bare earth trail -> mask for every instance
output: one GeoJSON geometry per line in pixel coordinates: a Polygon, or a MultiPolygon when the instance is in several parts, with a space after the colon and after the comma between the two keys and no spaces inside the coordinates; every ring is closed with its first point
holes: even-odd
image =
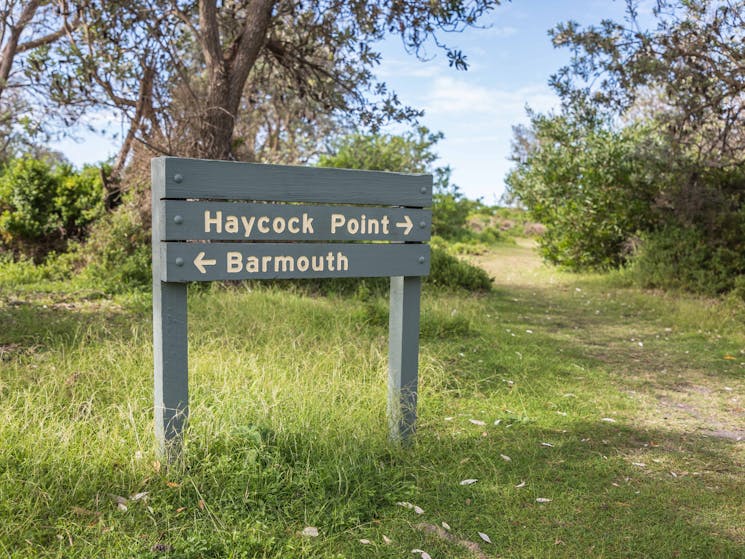
{"type": "Polygon", "coordinates": [[[640,291],[598,276],[567,274],[543,264],[530,242],[524,242],[515,247],[506,247],[491,254],[471,257],[493,277],[497,292],[522,307],[520,318],[536,326],[531,329],[559,342],[559,351],[570,352],[593,363],[609,377],[608,394],[624,395],[632,404],[608,421],[618,421],[629,428],[628,447],[620,452],[629,464],[640,469],[640,474],[657,478],[675,501],[678,483],[684,479],[703,491],[722,495],[720,505],[715,511],[691,511],[709,526],[712,532],[745,545],[744,511],[736,495],[742,493],[745,474],[745,322],[727,303],[689,296],[640,291]]]}
{"type": "Polygon", "coordinates": [[[660,293],[642,293],[637,290],[609,287],[596,278],[563,273],[542,263],[531,241],[521,240],[517,247],[473,259],[493,277],[497,289],[514,294],[528,304],[526,310],[539,316],[541,312],[547,329],[591,358],[602,362],[612,371],[616,389],[624,391],[639,401],[641,414],[637,419],[641,426],[673,430],[682,435],[694,435],[726,439],[745,447],[745,338],[742,330],[734,333],[727,317],[717,317],[714,311],[694,328],[681,328],[680,322],[697,313],[697,305],[705,313],[709,301],[702,299],[678,300],[660,293]],[[690,350],[679,342],[690,339],[690,350]]]}

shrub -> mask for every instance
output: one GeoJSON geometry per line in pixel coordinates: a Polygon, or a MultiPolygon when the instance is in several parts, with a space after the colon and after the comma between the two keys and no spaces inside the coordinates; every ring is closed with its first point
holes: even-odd
{"type": "Polygon", "coordinates": [[[151,264],[150,227],[146,222],[148,218],[140,213],[136,204],[128,201],[112,213],[106,215],[93,226],[88,241],[79,250],[85,264],[84,277],[106,291],[115,292],[133,288],[149,288],[151,281],[151,264]]]}
{"type": "Polygon", "coordinates": [[[60,218],[65,237],[79,239],[85,236],[88,226],[104,214],[104,191],[100,168],[92,166],[84,166],[81,171],[75,172],[70,166],[63,166],[58,174],[58,183],[54,201],[54,205],[60,218]]]}
{"type": "Polygon", "coordinates": [[[431,251],[431,267],[430,274],[426,280],[429,284],[440,287],[463,289],[469,291],[490,291],[492,286],[491,279],[483,269],[460,259],[448,253],[445,249],[435,245],[431,251]]]}
{"type": "Polygon", "coordinates": [[[635,281],[644,287],[671,289],[679,289],[712,295],[725,292],[743,285],[742,277],[745,272],[745,254],[741,251],[736,251],[726,245],[712,243],[702,231],[695,227],[669,226],[643,237],[640,246],[632,260],[630,271],[635,281]]]}
{"type": "Polygon", "coordinates": [[[54,198],[57,188],[57,180],[48,165],[41,161],[26,158],[12,161],[0,179],[0,234],[5,245],[21,252],[28,245],[37,243],[42,239],[54,236],[58,233],[60,225],[58,217],[54,211],[54,198]]]}
{"type": "Polygon", "coordinates": [[[43,161],[26,157],[11,161],[0,178],[0,241],[3,247],[17,254],[40,260],[51,250],[64,250],[67,240],[84,238],[88,225],[103,214],[103,187],[96,168],[89,167],[77,174],[68,164],[54,167],[43,161]]]}
{"type": "Polygon", "coordinates": [[[467,226],[467,222],[469,215],[472,211],[477,203],[461,196],[456,193],[436,193],[433,198],[432,227],[432,233],[446,239],[453,240],[465,240],[472,236],[472,232],[467,226]]]}
{"type": "Polygon", "coordinates": [[[554,117],[534,115],[531,132],[533,137],[528,148],[520,150],[514,156],[517,166],[507,177],[510,196],[521,201],[536,220],[546,226],[547,231],[538,238],[542,254],[548,261],[573,270],[614,268],[625,261],[624,247],[628,238],[648,229],[654,221],[653,204],[659,186],[649,179],[645,159],[639,154],[647,152],[647,144],[654,144],[654,132],[641,126],[630,126],[618,131],[606,123],[593,121],[577,121],[566,116],[554,117]]]}

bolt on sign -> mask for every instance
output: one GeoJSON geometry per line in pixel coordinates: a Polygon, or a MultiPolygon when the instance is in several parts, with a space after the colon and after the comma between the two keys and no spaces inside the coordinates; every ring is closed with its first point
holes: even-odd
{"type": "Polygon", "coordinates": [[[187,282],[256,279],[363,277],[390,277],[388,408],[389,427],[392,438],[406,440],[414,433],[416,415],[421,277],[429,274],[431,219],[432,176],[370,171],[287,166],[163,157],[152,160],[154,366],[156,436],[161,452],[171,457],[180,454],[183,431],[188,420],[187,282]]]}

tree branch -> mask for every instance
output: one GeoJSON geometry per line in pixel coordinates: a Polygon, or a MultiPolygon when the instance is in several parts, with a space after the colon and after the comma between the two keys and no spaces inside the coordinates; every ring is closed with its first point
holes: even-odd
{"type": "Polygon", "coordinates": [[[200,41],[207,66],[213,72],[222,60],[222,53],[217,16],[216,0],[199,0],[199,25],[201,33],[198,37],[202,37],[200,41]]]}
{"type": "Polygon", "coordinates": [[[271,18],[271,14],[276,0],[253,0],[245,12],[254,16],[247,17],[237,45],[235,57],[232,62],[231,91],[237,94],[239,100],[250,71],[254,64],[265,41],[271,18]]]}
{"type": "Polygon", "coordinates": [[[20,40],[20,36],[35,14],[41,3],[41,0],[30,0],[24,7],[18,20],[15,25],[10,26],[11,30],[9,39],[2,49],[0,56],[0,95],[2,95],[8,81],[15,57],[18,52],[18,45],[20,40]]]}
{"type": "Polygon", "coordinates": [[[58,30],[54,32],[33,40],[19,44],[17,48],[17,53],[20,53],[37,48],[37,47],[49,44],[56,41],[65,35],[70,33],[80,25],[81,20],[79,14],[78,14],[72,22],[67,22],[67,15],[65,12],[62,25],[58,30]]]}

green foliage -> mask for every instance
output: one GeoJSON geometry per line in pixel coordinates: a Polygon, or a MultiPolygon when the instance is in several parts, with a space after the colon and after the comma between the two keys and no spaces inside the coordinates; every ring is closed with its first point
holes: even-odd
{"type": "Polygon", "coordinates": [[[741,300],[741,302],[745,302],[745,274],[742,274],[734,278],[732,294],[741,300]]]}
{"type": "Polygon", "coordinates": [[[734,250],[723,242],[713,246],[701,229],[694,227],[682,227],[668,226],[661,230],[648,234],[642,239],[640,247],[632,262],[630,269],[633,278],[641,285],[645,287],[686,290],[711,295],[715,295],[742,286],[745,272],[745,252],[734,250]]]}
{"type": "Polygon", "coordinates": [[[562,100],[561,116],[533,116],[531,130],[516,129],[515,156],[517,167],[508,180],[512,193],[549,229],[541,239],[542,254],[549,260],[572,269],[616,267],[626,262],[638,245],[630,270],[641,285],[692,290],[709,294],[731,290],[745,266],[745,170],[745,136],[738,133],[743,107],[743,82],[739,78],[745,53],[741,47],[745,1],[724,4],[710,1],[660,0],[650,14],[655,24],[646,26],[640,21],[636,1],[626,0],[625,22],[603,21],[600,25],[583,28],[571,21],[559,25],[550,32],[555,46],[571,48],[571,62],[551,77],[550,84],[562,100]]]}
{"type": "Polygon", "coordinates": [[[62,164],[54,166],[42,160],[25,157],[10,161],[0,177],[0,241],[6,249],[31,257],[38,258],[53,249],[64,248],[66,240],[83,238],[88,226],[103,213],[103,189],[98,170],[92,167],[86,167],[79,173],[74,171],[71,166],[62,164]]]}
{"type": "Polygon", "coordinates": [[[462,240],[471,236],[471,231],[467,227],[467,218],[471,212],[478,203],[461,196],[457,193],[435,193],[433,197],[432,233],[446,239],[455,240],[462,240]]]}
{"type": "Polygon", "coordinates": [[[651,119],[673,144],[684,150],[693,145],[699,164],[704,167],[718,167],[742,163],[745,140],[737,131],[741,126],[740,116],[745,108],[745,83],[741,78],[745,56],[743,24],[745,4],[742,0],[723,2],[716,0],[658,0],[648,16],[653,21],[640,21],[637,0],[626,0],[626,13],[623,21],[604,20],[598,25],[582,27],[573,21],[560,24],[550,31],[554,45],[571,50],[571,62],[551,77],[551,85],[567,106],[575,107],[581,104],[625,118],[651,119]]]}
{"type": "Polygon", "coordinates": [[[45,162],[23,157],[12,162],[0,178],[0,202],[2,209],[0,216],[0,229],[4,242],[8,245],[21,242],[34,242],[57,233],[60,225],[59,217],[55,211],[54,202],[58,182],[50,167],[45,162]]]}
{"type": "Polygon", "coordinates": [[[35,284],[50,281],[66,281],[73,275],[74,261],[65,253],[61,254],[49,253],[43,262],[38,264],[27,258],[21,257],[15,260],[8,255],[0,255],[0,283],[14,287],[22,285],[35,284]]]}
{"type": "Polygon", "coordinates": [[[492,290],[492,281],[488,274],[481,268],[458,258],[452,255],[436,242],[432,245],[431,260],[431,271],[427,279],[427,283],[440,287],[462,289],[474,292],[482,291],[486,292],[492,290]]]}
{"type": "Polygon", "coordinates": [[[516,156],[517,168],[510,173],[507,180],[511,195],[523,203],[535,219],[547,227],[547,232],[539,238],[542,255],[549,261],[574,270],[587,269],[609,269],[622,263],[625,257],[624,248],[630,238],[649,227],[653,220],[652,207],[656,187],[647,178],[638,152],[650,133],[642,127],[629,127],[617,132],[597,121],[581,121],[565,115],[555,117],[534,115],[531,130],[534,137],[528,149],[516,156]]]}
{"type": "Polygon", "coordinates": [[[69,166],[62,167],[58,175],[59,179],[54,204],[58,210],[66,238],[80,238],[84,236],[87,226],[103,215],[104,211],[103,200],[103,186],[101,178],[101,169],[94,166],[86,165],[80,172],[76,172],[69,166]]]}
{"type": "Polygon", "coordinates": [[[133,288],[149,288],[151,281],[151,263],[150,230],[145,224],[149,218],[141,213],[136,204],[129,199],[115,211],[103,217],[93,227],[88,241],[78,249],[85,266],[83,276],[108,292],[116,292],[133,288]]]}
{"type": "Polygon", "coordinates": [[[507,178],[511,195],[520,200],[535,218],[548,228],[539,239],[542,254],[547,260],[573,270],[590,269],[608,270],[630,262],[630,276],[642,286],[682,289],[708,294],[720,293],[733,289],[735,278],[745,270],[745,171],[737,167],[725,169],[703,169],[692,157],[672,149],[668,140],[649,127],[636,124],[618,130],[593,118],[579,118],[566,111],[560,116],[534,116],[530,142],[516,146],[517,167],[507,178]]]}
{"type": "Polygon", "coordinates": [[[425,127],[417,127],[416,132],[410,131],[401,135],[373,135],[356,133],[338,139],[331,145],[331,153],[320,156],[318,165],[322,167],[387,171],[409,173],[427,173],[438,156],[432,149],[437,142],[444,137],[442,133],[432,133],[425,127]]]}

